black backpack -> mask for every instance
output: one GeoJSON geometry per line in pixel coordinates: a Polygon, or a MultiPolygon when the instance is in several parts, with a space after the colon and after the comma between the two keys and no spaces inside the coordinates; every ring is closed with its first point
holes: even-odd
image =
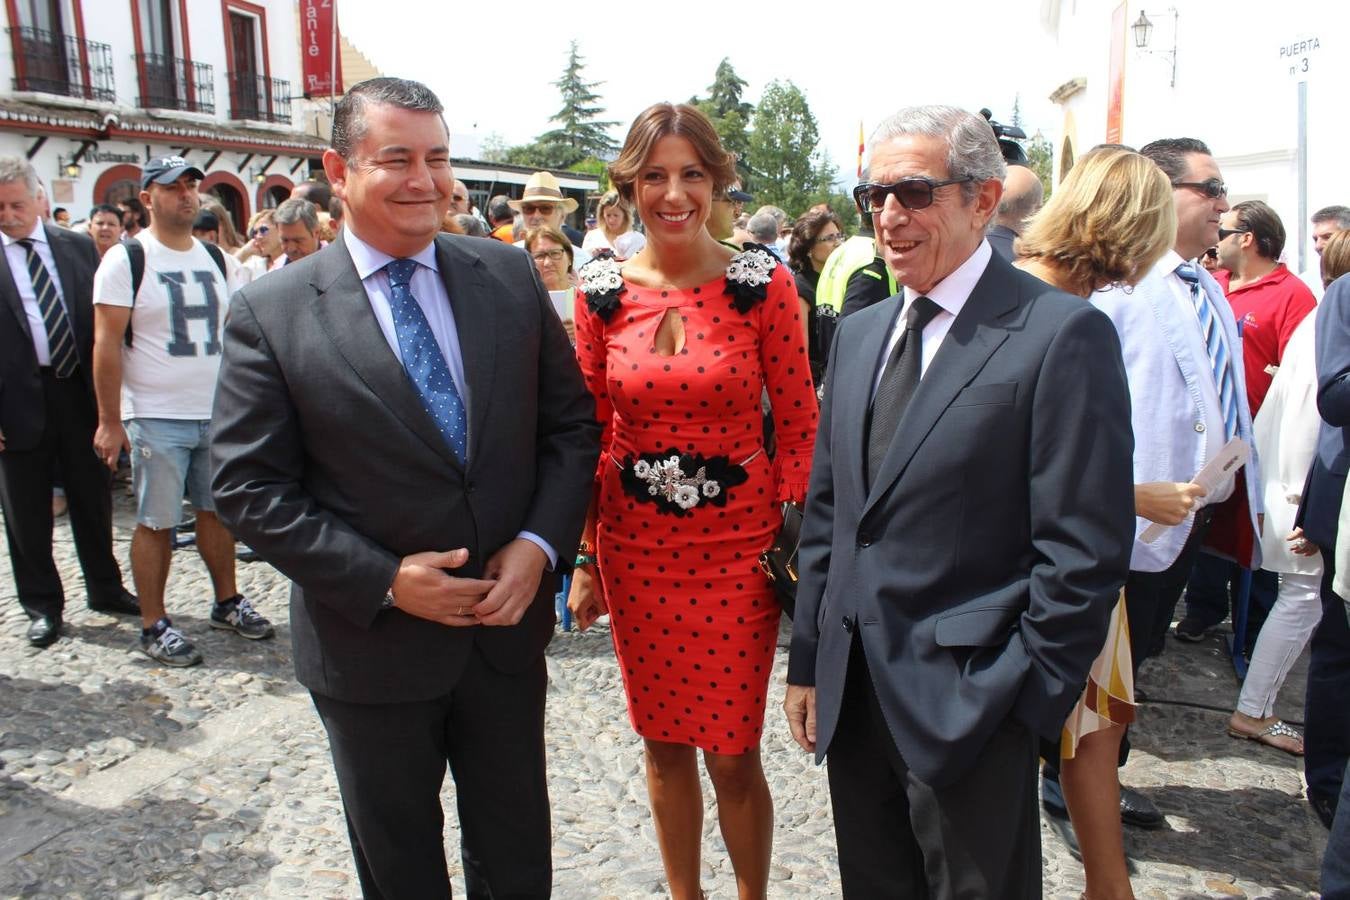
{"type": "MultiPolygon", "coordinates": [[[[128,238],[121,241],[129,260],[131,270],[132,292],[132,309],[143,281],[146,262],[143,244],[133,238],[128,238]]],[[[205,248],[228,283],[226,264],[223,252],[217,245],[201,240],[201,245],[205,248]]],[[[131,347],[133,340],[132,325],[129,317],[124,338],[126,346],[131,347]]]]}

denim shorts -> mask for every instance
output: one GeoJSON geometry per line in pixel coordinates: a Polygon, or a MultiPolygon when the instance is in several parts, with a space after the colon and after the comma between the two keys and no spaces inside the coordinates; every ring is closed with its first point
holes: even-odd
{"type": "Polygon", "coordinates": [[[176,527],[182,522],[182,501],[186,493],[194,509],[213,513],[214,507],[210,491],[209,450],[209,420],[182,420],[147,418],[131,418],[125,424],[131,446],[133,485],[137,507],[137,522],[145,527],[158,530],[176,527]]]}

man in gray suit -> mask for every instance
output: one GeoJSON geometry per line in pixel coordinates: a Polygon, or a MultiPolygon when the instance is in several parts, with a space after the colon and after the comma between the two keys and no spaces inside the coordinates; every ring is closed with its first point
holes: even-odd
{"type": "Polygon", "coordinates": [[[949,106],[902,109],[873,135],[869,182],[854,190],[862,213],[872,215],[882,254],[905,291],[843,320],[832,352],[800,548],[800,574],[785,706],[795,739],[819,758],[827,757],[845,897],[1040,897],[1041,863],[1035,797],[1038,738],[1055,740],[1105,639],[1107,621],[1127,572],[1133,524],[1129,398],[1118,340],[1108,318],[1085,303],[1018,271],[992,251],[983,233],[999,202],[1005,162],[984,119],[949,106]]]}
{"type": "Polygon", "coordinates": [[[213,489],[220,518],[258,553],[292,579],[291,626],[298,680],[309,688],[329,736],[361,887],[368,898],[449,896],[439,793],[448,762],[456,786],[465,877],[470,897],[546,897],[551,885],[549,814],[544,762],[545,647],[553,631],[558,570],[575,552],[598,458],[599,427],[565,333],[526,253],[490,242],[437,234],[453,190],[447,130],[438,98],[416,82],[381,77],[354,86],[338,105],[324,170],[347,210],[341,240],[239,291],[231,305],[214,415],[213,489]]]}

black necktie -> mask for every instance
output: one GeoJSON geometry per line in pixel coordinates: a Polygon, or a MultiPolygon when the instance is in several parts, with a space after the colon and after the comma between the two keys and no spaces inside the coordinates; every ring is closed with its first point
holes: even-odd
{"type": "Polygon", "coordinates": [[[912,395],[920,380],[923,329],[942,310],[935,302],[923,295],[914,300],[907,313],[905,331],[892,352],[883,371],[873,402],[868,437],[867,469],[869,487],[875,479],[912,395]]]}
{"type": "Polygon", "coordinates": [[[66,313],[47,270],[36,250],[32,240],[25,239],[17,242],[25,248],[27,268],[37,303],[47,333],[50,364],[57,378],[68,378],[74,373],[78,360],[73,335],[66,313]]]}

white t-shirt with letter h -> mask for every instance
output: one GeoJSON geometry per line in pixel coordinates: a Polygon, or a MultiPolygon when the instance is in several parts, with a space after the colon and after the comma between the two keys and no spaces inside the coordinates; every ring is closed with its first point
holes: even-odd
{"type": "Polygon", "coordinates": [[[94,278],[94,303],[131,308],[132,346],[122,346],[123,371],[122,418],[209,420],[222,350],[221,336],[231,294],[238,284],[236,273],[227,281],[209,252],[194,237],[191,251],[178,251],[165,246],[146,229],[134,237],[145,249],[145,272],[133,304],[130,260],[123,245],[114,246],[105,254],[94,278]]]}

